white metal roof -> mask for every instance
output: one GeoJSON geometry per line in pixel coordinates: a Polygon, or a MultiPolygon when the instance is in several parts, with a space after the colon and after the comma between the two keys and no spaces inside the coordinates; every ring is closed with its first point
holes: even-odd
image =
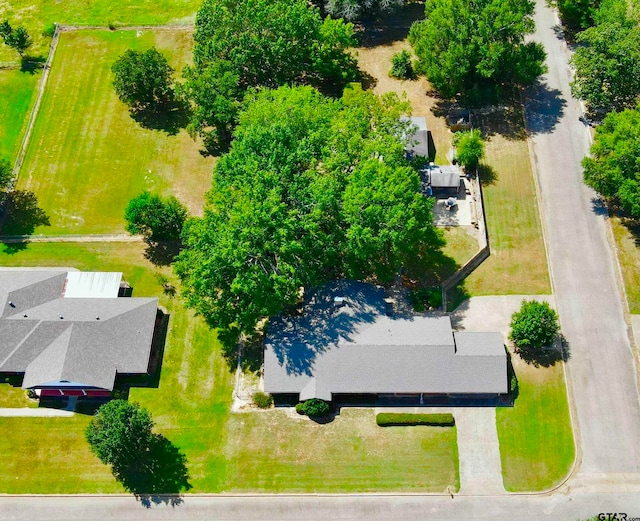
{"type": "Polygon", "coordinates": [[[68,272],[64,297],[69,298],[114,298],[118,296],[122,276],[122,272],[68,272]]]}

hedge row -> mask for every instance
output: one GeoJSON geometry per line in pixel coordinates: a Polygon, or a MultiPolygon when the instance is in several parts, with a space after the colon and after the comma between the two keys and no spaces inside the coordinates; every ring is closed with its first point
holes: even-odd
{"type": "Polygon", "coordinates": [[[455,421],[453,415],[449,413],[423,414],[397,413],[379,413],[376,417],[376,422],[378,426],[416,426],[420,425],[435,426],[455,426],[455,421]]]}

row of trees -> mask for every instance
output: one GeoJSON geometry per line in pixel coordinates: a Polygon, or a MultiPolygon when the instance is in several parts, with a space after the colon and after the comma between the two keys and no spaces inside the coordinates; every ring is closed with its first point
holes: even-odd
{"type": "Polygon", "coordinates": [[[640,27],[636,18],[629,13],[628,4],[623,0],[605,0],[594,14],[594,25],[577,34],[578,47],[572,61],[575,71],[575,78],[572,84],[572,93],[578,98],[584,101],[587,110],[595,119],[602,119],[609,111],[617,111],[635,107],[640,99],[640,27]]]}
{"type": "Polygon", "coordinates": [[[428,255],[444,243],[432,224],[431,201],[421,195],[419,174],[406,162],[400,136],[405,128],[398,118],[409,111],[408,103],[391,93],[380,98],[355,86],[347,88],[340,100],[326,97],[311,87],[284,87],[274,90],[250,91],[240,112],[231,150],[217,162],[204,217],[188,220],[183,237],[185,246],[175,266],[189,304],[197,309],[232,347],[240,334],[252,336],[262,318],[272,316],[298,301],[301,288],[316,286],[341,276],[389,282],[400,269],[410,266],[429,268],[428,255]]]}
{"type": "Polygon", "coordinates": [[[583,101],[590,117],[602,122],[597,128],[590,156],[583,161],[585,182],[601,194],[611,205],[618,207],[634,218],[640,218],[640,118],[637,107],[640,100],[640,27],[637,16],[625,0],[566,0],[559,5],[565,23],[575,29],[584,29],[576,35],[578,46],[572,60],[575,76],[571,86],[573,95],[583,101]]]}

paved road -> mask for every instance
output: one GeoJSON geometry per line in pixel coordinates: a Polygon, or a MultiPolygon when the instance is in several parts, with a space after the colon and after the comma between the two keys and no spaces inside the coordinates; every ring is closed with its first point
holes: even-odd
{"type": "Polygon", "coordinates": [[[640,494],[634,492],[611,494],[577,493],[559,494],[552,496],[486,496],[482,497],[418,496],[328,496],[324,497],[302,496],[228,497],[187,497],[180,506],[162,505],[146,508],[130,497],[78,497],[71,501],[66,497],[1,498],[0,511],[3,521],[37,521],[43,519],[54,521],[68,521],[98,519],[110,519],[143,521],[156,520],[226,520],[301,521],[317,519],[340,520],[387,521],[391,519],[414,521],[449,519],[459,521],[482,520],[535,520],[572,521],[591,518],[601,512],[625,512],[630,517],[640,517],[640,494]]]}
{"type": "Polygon", "coordinates": [[[578,103],[570,98],[569,83],[568,50],[554,29],[557,21],[555,15],[545,4],[545,0],[537,0],[536,30],[535,39],[543,43],[548,53],[549,72],[544,78],[546,86],[537,90],[528,106],[527,120],[533,133],[532,140],[541,194],[541,202],[555,295],[563,331],[570,345],[570,359],[568,366],[573,393],[582,457],[579,471],[586,474],[632,472],[640,472],[640,414],[635,368],[616,279],[615,261],[607,239],[607,224],[593,192],[582,183],[580,163],[589,146],[587,129],[578,121],[581,112],[578,103]]]}

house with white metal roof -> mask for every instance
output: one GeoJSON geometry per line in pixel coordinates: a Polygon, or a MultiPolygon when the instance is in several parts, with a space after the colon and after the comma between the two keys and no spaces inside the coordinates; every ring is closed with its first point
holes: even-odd
{"type": "Polygon", "coordinates": [[[156,298],[120,298],[122,273],[86,273],[69,270],[52,269],[48,270],[3,268],[0,271],[0,375],[23,375],[22,388],[39,390],[45,395],[108,396],[113,389],[118,375],[141,375],[148,373],[158,310],[156,298]]]}

